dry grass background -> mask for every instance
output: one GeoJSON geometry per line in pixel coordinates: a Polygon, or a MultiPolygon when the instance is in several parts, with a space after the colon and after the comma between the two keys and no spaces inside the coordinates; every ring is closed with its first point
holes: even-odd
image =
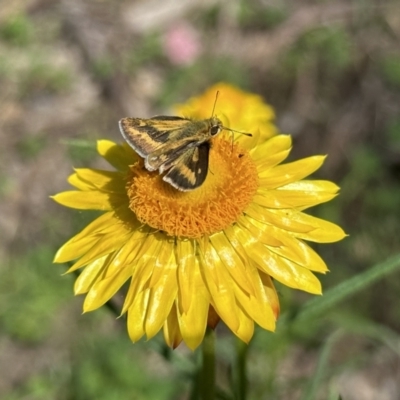
{"type": "MultiPolygon", "coordinates": [[[[61,209],[49,200],[50,195],[66,189],[66,179],[73,166],[101,166],[91,145],[98,137],[121,141],[116,122],[123,116],[146,116],[171,112],[172,105],[200,92],[213,83],[224,79],[263,96],[276,110],[279,130],[294,135],[294,158],[315,154],[330,154],[318,176],[338,182],[344,190],[339,200],[317,212],[343,225],[352,236],[344,242],[321,250],[333,272],[322,281],[328,288],[399,251],[400,147],[400,1],[232,1],[212,0],[200,1],[16,0],[11,2],[2,0],[0,4],[0,280],[0,398],[9,399],[187,399],[188,385],[179,379],[183,364],[172,366],[147,344],[130,345],[122,324],[106,311],[80,317],[80,299],[72,299],[72,277],[59,277],[65,269],[50,264],[55,248],[86,222],[83,215],[61,209]],[[189,24],[197,31],[203,53],[189,65],[174,66],[163,47],[167,31],[182,23],[189,24]]],[[[332,331],[360,318],[400,333],[399,274],[382,280],[316,326],[286,337],[273,354],[261,332],[255,342],[261,352],[249,356],[250,399],[300,399],[304,382],[312,376],[321,347],[332,331]]],[[[334,389],[346,400],[396,400],[400,398],[400,350],[395,351],[367,335],[346,333],[335,346],[330,373],[318,398],[326,399],[334,389]]],[[[308,296],[290,293],[282,288],[284,310],[292,310],[308,296]]],[[[224,378],[226,355],[221,344],[220,385],[227,385],[224,378]]],[[[178,349],[179,356],[186,357],[186,349],[178,349]]]]}

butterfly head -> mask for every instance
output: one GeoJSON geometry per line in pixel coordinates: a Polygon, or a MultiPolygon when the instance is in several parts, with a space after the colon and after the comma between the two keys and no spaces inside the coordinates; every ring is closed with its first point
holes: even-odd
{"type": "Polygon", "coordinates": [[[217,135],[219,133],[224,129],[224,127],[220,119],[216,117],[212,117],[211,119],[210,117],[210,126],[209,130],[210,134],[212,137],[217,135]]]}
{"type": "Polygon", "coordinates": [[[209,132],[211,137],[215,136],[223,130],[226,130],[232,132],[236,132],[246,136],[252,137],[252,134],[250,133],[239,131],[229,128],[225,127],[220,119],[214,116],[209,119],[209,132]]]}

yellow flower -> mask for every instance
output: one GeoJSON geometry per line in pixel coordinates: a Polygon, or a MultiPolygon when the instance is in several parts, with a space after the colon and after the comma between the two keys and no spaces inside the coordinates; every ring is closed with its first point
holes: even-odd
{"type": "Polygon", "coordinates": [[[205,93],[201,96],[190,99],[186,104],[175,106],[177,114],[197,119],[201,119],[210,118],[216,99],[216,93],[219,93],[216,105],[215,113],[219,118],[223,120],[225,126],[229,126],[236,130],[240,131],[253,132],[258,131],[263,140],[269,138],[277,133],[277,129],[273,122],[275,115],[273,109],[268,105],[263,102],[261,96],[243,91],[226,83],[218,83],[207,89],[205,93]]]}
{"type": "MultiPolygon", "coordinates": [[[[256,134],[252,139],[238,134],[234,144],[230,133],[223,133],[213,139],[210,155],[208,176],[202,187],[190,192],[180,192],[162,180],[158,172],[149,172],[143,166],[143,160],[126,144],[120,145],[104,140],[98,141],[98,151],[117,171],[78,168],[68,181],[78,190],[64,192],[54,196],[55,201],[71,208],[103,210],[103,214],[61,247],[55,256],[55,262],[75,261],[68,273],[84,267],[75,284],[75,294],[85,294],[84,311],[92,311],[105,303],[129,280],[121,315],[126,313],[129,336],[135,342],[144,336],[151,338],[163,328],[165,341],[174,348],[183,340],[192,350],[201,343],[207,325],[214,327],[220,319],[243,341],[248,342],[252,338],[255,323],[267,330],[274,330],[279,311],[279,303],[272,278],[290,287],[316,294],[321,294],[321,285],[313,272],[325,273],[327,268],[324,262],[304,241],[324,243],[338,241],[346,235],[337,225],[303,213],[307,208],[330,200],[336,196],[339,187],[328,181],[303,179],[321,166],[325,157],[315,156],[281,165],[291,150],[291,137],[284,135],[274,135],[275,127],[271,128],[272,110],[258,97],[222,84],[217,106],[217,114],[222,111],[233,127],[256,134]],[[266,136],[273,136],[268,140],[261,140],[266,136]]],[[[187,107],[195,117],[207,117],[212,109],[216,89],[212,88],[201,97],[190,100],[187,107]]]]}

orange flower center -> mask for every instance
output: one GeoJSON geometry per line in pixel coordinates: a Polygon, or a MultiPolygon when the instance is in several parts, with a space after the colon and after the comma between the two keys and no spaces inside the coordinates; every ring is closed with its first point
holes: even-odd
{"type": "Polygon", "coordinates": [[[142,160],[131,166],[131,173],[128,180],[127,187],[130,208],[136,215],[139,221],[165,233],[169,235],[187,238],[196,238],[223,230],[235,222],[240,216],[251,201],[258,187],[258,178],[256,166],[247,152],[223,137],[218,137],[213,140],[210,151],[208,176],[202,186],[192,191],[186,192],[179,191],[163,180],[158,171],[152,172],[147,171],[142,160]]]}

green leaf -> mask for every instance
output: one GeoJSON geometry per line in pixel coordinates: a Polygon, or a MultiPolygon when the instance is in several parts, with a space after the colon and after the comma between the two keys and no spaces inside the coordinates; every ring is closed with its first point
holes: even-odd
{"type": "Polygon", "coordinates": [[[332,351],[333,347],[338,340],[343,334],[343,330],[338,330],[329,336],[324,345],[320,354],[315,371],[314,371],[312,379],[309,381],[307,386],[302,396],[302,400],[313,400],[317,398],[317,393],[318,389],[321,385],[326,375],[326,372],[328,368],[329,358],[332,351]]]}
{"type": "MultiPolygon", "coordinates": [[[[315,318],[326,313],[352,296],[366,289],[384,277],[400,269],[400,255],[396,255],[390,259],[376,265],[362,273],[352,278],[347,280],[333,288],[327,290],[323,296],[314,298],[306,303],[291,321],[296,323],[315,318]]],[[[288,315],[284,315],[280,320],[280,326],[285,326],[289,321],[288,315]]]]}

